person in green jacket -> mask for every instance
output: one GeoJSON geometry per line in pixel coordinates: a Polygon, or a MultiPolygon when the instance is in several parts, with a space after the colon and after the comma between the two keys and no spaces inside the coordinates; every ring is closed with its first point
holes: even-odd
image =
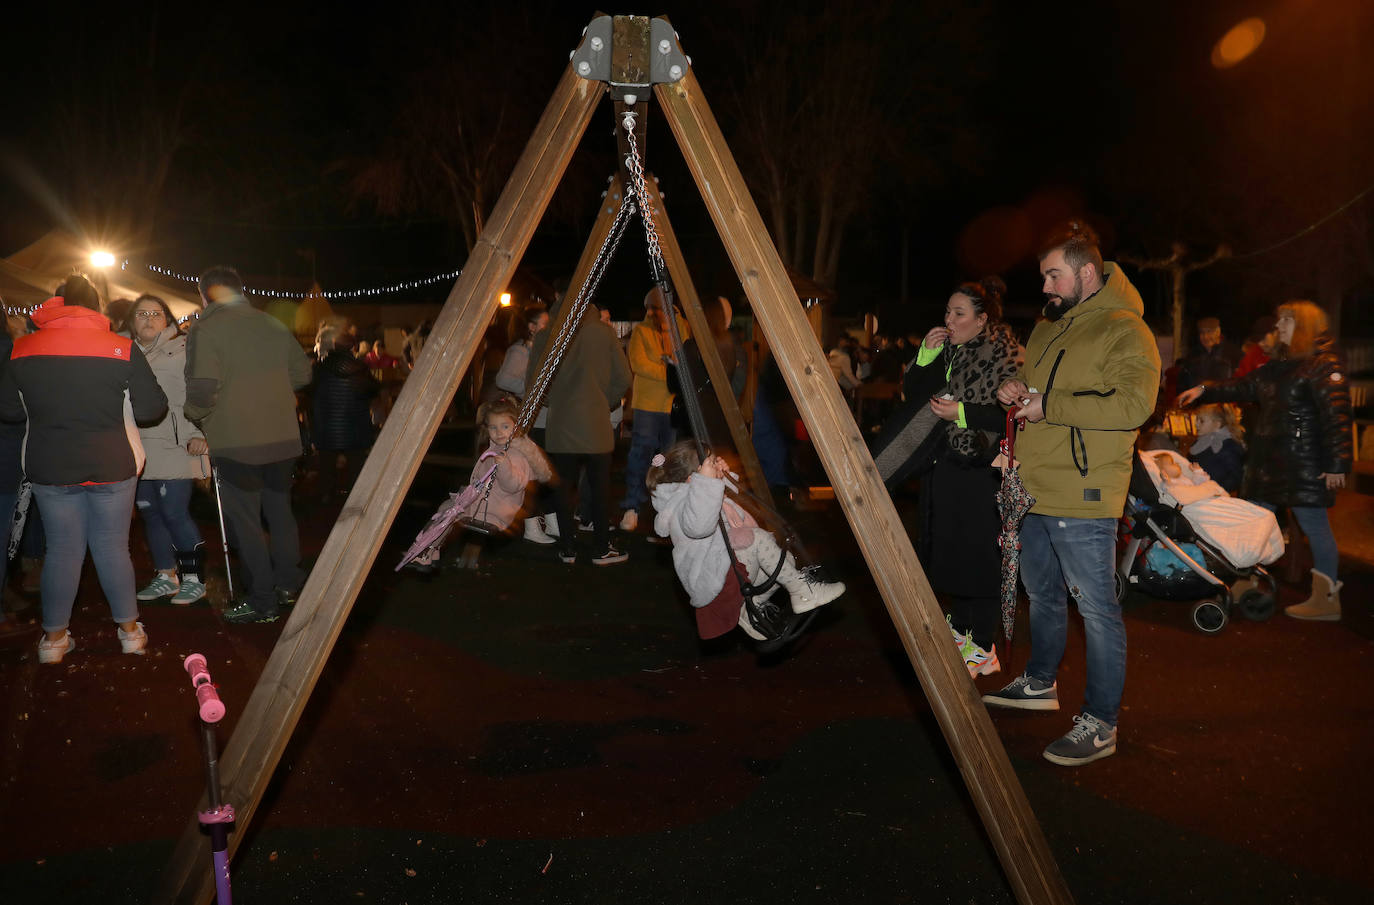
{"type": "Polygon", "coordinates": [[[982,698],[988,705],[1033,710],[1058,710],[1056,676],[1066,645],[1068,597],[1072,596],[1084,620],[1086,641],[1086,686],[1084,706],[1071,731],[1044,749],[1045,758],[1059,765],[1084,764],[1116,753],[1117,717],[1125,679],[1126,635],[1114,582],[1116,526],[1124,507],[1137,431],[1154,409],[1160,378],[1160,360],[1155,339],[1143,321],[1141,297],[1117,264],[1103,261],[1094,233],[1076,222],[1056,231],[1039,258],[1047,304],[1028,342],[1022,374],[1002,385],[997,396],[1004,405],[1018,405],[1028,424],[1015,449],[1025,487],[1036,501],[1021,527],[1021,575],[1030,603],[1031,654],[1023,674],[1004,688],[982,698]]]}

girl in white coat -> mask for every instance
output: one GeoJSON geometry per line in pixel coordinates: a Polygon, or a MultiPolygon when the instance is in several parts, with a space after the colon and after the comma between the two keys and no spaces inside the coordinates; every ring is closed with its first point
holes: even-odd
{"type": "MultiPolygon", "coordinates": [[[[672,539],[674,567],[695,608],[706,607],[721,591],[729,575],[732,557],[745,567],[751,584],[761,584],[784,559],[776,581],[791,594],[791,610],[801,614],[836,599],[846,590],[842,582],[821,582],[797,567],[792,554],[783,551],[771,534],[727,494],[728,464],[717,455],[700,460],[693,441],[681,441],[653,458],[646,480],[656,512],[654,528],[658,535],[672,539]],[[728,531],[729,548],[719,527],[723,516],[728,531]]],[[[750,621],[747,608],[741,608],[740,625],[753,638],[764,641],[765,637],[750,621]]]]}

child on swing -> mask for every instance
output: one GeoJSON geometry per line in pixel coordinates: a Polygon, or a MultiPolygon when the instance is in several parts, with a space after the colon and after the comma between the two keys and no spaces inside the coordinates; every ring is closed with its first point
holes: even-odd
{"type": "MultiPolygon", "coordinates": [[[[520,405],[509,397],[501,397],[479,406],[476,420],[479,432],[484,431],[488,442],[472,472],[470,486],[476,487],[490,471],[491,490],[481,488],[458,516],[479,521],[493,531],[506,532],[519,517],[523,506],[526,487],[531,481],[547,483],[553,474],[544,452],[527,436],[515,434],[520,405]],[[496,460],[494,473],[489,453],[494,452],[496,460]]],[[[448,537],[447,533],[411,561],[412,568],[427,573],[437,570],[441,547],[448,537]]],[[[452,495],[435,513],[434,520],[448,513],[456,503],[457,495],[452,495]]]]}
{"type": "MultiPolygon", "coordinates": [[[[672,539],[674,567],[695,608],[706,607],[720,593],[729,576],[732,557],[745,567],[751,585],[763,584],[783,560],[776,581],[791,595],[791,611],[801,614],[830,602],[845,593],[844,583],[819,581],[798,568],[792,553],[783,551],[771,533],[759,526],[756,520],[727,494],[728,464],[718,456],[710,455],[702,462],[693,441],[681,441],[653,458],[646,478],[656,515],[653,528],[658,535],[672,539]],[[728,549],[719,526],[723,515],[730,539],[728,549]]],[[[742,607],[738,624],[751,637],[761,642],[768,639],[751,620],[747,607],[742,607]]]]}

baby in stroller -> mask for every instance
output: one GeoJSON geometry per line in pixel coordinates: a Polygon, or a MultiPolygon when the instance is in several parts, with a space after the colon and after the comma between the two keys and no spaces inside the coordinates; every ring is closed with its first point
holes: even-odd
{"type": "Polygon", "coordinates": [[[1276,587],[1262,567],[1280,558],[1284,549],[1281,531],[1273,514],[1257,505],[1229,496],[1200,466],[1171,450],[1150,450],[1137,453],[1125,515],[1130,534],[1118,566],[1117,582],[1119,598],[1131,587],[1168,600],[1199,600],[1191,612],[1195,627],[1208,634],[1219,632],[1228,623],[1233,603],[1248,619],[1263,620],[1273,614],[1276,587]],[[1233,602],[1229,588],[1239,578],[1258,578],[1260,583],[1233,602]]]}

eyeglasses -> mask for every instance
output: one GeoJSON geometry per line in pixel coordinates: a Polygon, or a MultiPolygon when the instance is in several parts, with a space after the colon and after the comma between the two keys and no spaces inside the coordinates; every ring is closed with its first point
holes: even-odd
{"type": "Polygon", "coordinates": [[[165,318],[164,312],[157,310],[143,310],[135,313],[135,317],[143,319],[165,318]]]}

